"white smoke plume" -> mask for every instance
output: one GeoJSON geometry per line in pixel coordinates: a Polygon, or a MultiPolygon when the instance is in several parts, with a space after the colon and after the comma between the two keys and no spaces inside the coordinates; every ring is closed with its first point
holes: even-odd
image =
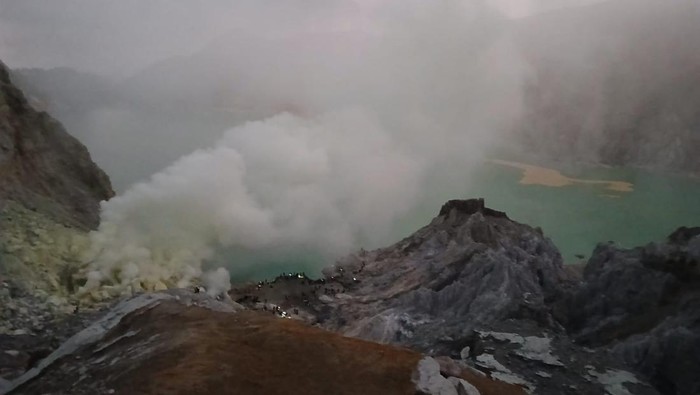
{"type": "Polygon", "coordinates": [[[229,291],[231,287],[230,274],[226,269],[220,267],[220,268],[213,270],[207,272],[202,275],[202,280],[206,288],[206,292],[211,296],[216,297],[225,293],[229,291]]]}
{"type": "MultiPolygon", "coordinates": [[[[248,100],[263,108],[287,110],[266,119],[249,122],[228,130],[216,144],[182,157],[172,165],[103,205],[102,224],[91,236],[93,246],[85,259],[91,263],[86,290],[100,285],[119,291],[189,284],[194,278],[201,278],[205,262],[221,262],[220,251],[230,249],[245,251],[294,250],[312,251],[330,259],[358,247],[365,241],[389,241],[393,224],[413,208],[438,197],[426,185],[442,185],[444,190],[461,190],[469,177],[468,167],[480,159],[491,141],[507,128],[519,110],[522,67],[517,53],[510,47],[499,16],[485,5],[449,1],[394,4],[382,12],[369,14],[359,30],[339,34],[332,30],[284,34],[283,39],[256,39],[253,31],[246,39],[234,38],[187,63],[195,78],[210,79],[236,91],[239,100],[248,100]]],[[[223,262],[233,275],[242,264],[230,255],[223,262]]],[[[170,88],[179,89],[175,80],[170,88]]]]}
{"type": "Polygon", "coordinates": [[[138,184],[124,194],[104,204],[102,224],[98,232],[92,234],[92,256],[95,281],[118,279],[122,286],[132,286],[134,281],[149,284],[178,280],[182,286],[201,273],[201,262],[212,257],[217,247],[240,247],[248,249],[301,246],[330,255],[347,251],[353,246],[360,231],[370,237],[385,230],[398,215],[406,212],[420,195],[423,166],[384,131],[375,120],[359,110],[348,110],[306,119],[289,114],[282,114],[263,121],[249,123],[227,132],[215,148],[197,151],[181,159],[146,183],[138,184]]]}

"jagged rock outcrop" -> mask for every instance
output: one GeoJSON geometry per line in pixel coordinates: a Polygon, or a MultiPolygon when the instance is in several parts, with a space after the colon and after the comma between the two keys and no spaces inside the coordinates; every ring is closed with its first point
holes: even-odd
{"type": "Polygon", "coordinates": [[[521,388],[492,380],[458,367],[447,373],[437,361],[410,350],[349,338],[267,313],[242,310],[241,306],[226,299],[218,300],[205,294],[181,289],[141,295],[125,300],[114,307],[103,317],[68,340],[31,370],[9,384],[7,389],[11,395],[43,393],[88,394],[373,394],[438,395],[440,390],[455,394],[468,390],[470,395],[524,395],[521,388]],[[432,380],[443,384],[438,389],[425,384],[432,380]]]}
{"type": "MultiPolygon", "coordinates": [[[[233,290],[232,297],[250,307],[299,318],[354,337],[406,346],[428,354],[448,356],[457,364],[480,371],[492,378],[522,386],[535,394],[599,394],[604,393],[659,394],[656,389],[647,384],[644,376],[634,373],[625,359],[611,355],[605,347],[582,347],[566,331],[572,324],[565,312],[575,317],[585,302],[566,304],[582,287],[581,276],[563,266],[559,252],[540,230],[510,220],[504,213],[485,207],[482,199],[448,201],[430,224],[392,246],[372,251],[361,251],[346,258],[326,270],[324,279],[312,280],[302,275],[286,275],[275,280],[233,290]]],[[[440,388],[446,383],[428,372],[435,370],[426,364],[425,387],[440,388]]]]}
{"type": "Polygon", "coordinates": [[[48,114],[37,111],[29,105],[22,92],[12,84],[7,67],[0,62],[0,208],[9,200],[17,202],[32,210],[36,210],[51,216],[54,220],[63,224],[83,229],[96,228],[99,222],[99,202],[114,196],[109,179],[93,162],[86,148],[77,140],[66,132],[62,126],[48,114]]]}
{"type": "Polygon", "coordinates": [[[483,199],[448,201],[430,224],[393,246],[348,257],[326,271],[326,278],[341,284],[344,288],[325,304],[331,310],[320,324],[351,336],[403,345],[432,354],[446,355],[488,373],[491,377],[522,386],[536,394],[587,393],[593,394],[614,391],[613,387],[625,390],[633,388],[633,394],[657,394],[644,381],[626,370],[623,363],[607,356],[603,350],[585,351],[570,340],[557,318],[558,302],[577,288],[577,277],[563,266],[560,254],[551,241],[538,229],[510,220],[505,213],[485,207],[483,199]]]}
{"type": "Polygon", "coordinates": [[[558,325],[552,318],[549,305],[561,292],[570,276],[563,266],[561,256],[553,243],[538,230],[511,220],[503,213],[484,207],[483,199],[447,202],[430,224],[393,246],[350,256],[326,271],[327,278],[331,276],[346,287],[342,295],[335,295],[333,315],[322,324],[350,335],[377,341],[404,344],[426,351],[454,352],[455,344],[467,342],[474,329],[510,319],[536,320],[543,328],[558,330],[558,325]]]}
{"type": "Polygon", "coordinates": [[[611,352],[630,366],[645,374],[654,385],[665,394],[700,394],[700,379],[697,374],[700,370],[700,228],[681,228],[669,236],[666,243],[655,243],[632,249],[621,249],[610,243],[598,245],[584,271],[584,282],[565,303],[566,324],[573,338],[577,343],[590,347],[610,348],[611,352]]]}

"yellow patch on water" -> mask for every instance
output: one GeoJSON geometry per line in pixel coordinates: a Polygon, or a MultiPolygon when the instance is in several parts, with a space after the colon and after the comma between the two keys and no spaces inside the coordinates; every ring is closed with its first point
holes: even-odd
{"type": "MultiPolygon", "coordinates": [[[[567,177],[557,170],[523,163],[495,159],[488,162],[519,169],[523,171],[523,175],[519,183],[525,185],[540,185],[552,187],[561,187],[579,184],[600,185],[608,190],[618,192],[633,192],[634,186],[631,182],[611,180],[581,179],[567,177]]],[[[620,197],[616,195],[606,195],[606,197],[620,197]]]]}

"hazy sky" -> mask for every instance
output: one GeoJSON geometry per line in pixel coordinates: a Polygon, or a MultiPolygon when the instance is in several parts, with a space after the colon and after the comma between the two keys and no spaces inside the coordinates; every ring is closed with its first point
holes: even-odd
{"type": "MultiPolygon", "coordinates": [[[[285,19],[294,20],[296,24],[308,13],[310,17],[314,15],[323,20],[344,7],[333,1],[312,0],[283,2],[242,0],[233,2],[224,0],[210,0],[205,3],[173,0],[122,0],[118,1],[100,0],[63,0],[59,1],[33,0],[20,1],[2,0],[0,4],[0,58],[14,67],[41,67],[66,66],[86,70],[122,74],[127,74],[156,60],[179,54],[187,54],[200,48],[204,43],[229,30],[248,27],[249,20],[258,24],[270,22],[269,29],[283,29],[285,19]]],[[[315,22],[309,18],[308,25],[315,22]]]]}
{"type": "Polygon", "coordinates": [[[560,8],[576,6],[601,2],[607,0],[489,0],[489,3],[493,5],[508,16],[514,18],[523,17],[537,13],[549,11],[560,8]]]}
{"type": "MultiPolygon", "coordinates": [[[[258,29],[283,32],[293,22],[297,30],[300,24],[311,30],[327,31],[331,27],[340,30],[372,29],[368,20],[377,18],[389,8],[401,8],[401,4],[420,3],[420,0],[407,0],[400,2],[389,0],[210,0],[203,2],[176,0],[59,0],[0,0],[0,59],[12,67],[39,67],[46,68],[62,66],[124,77],[156,61],[176,55],[185,55],[195,51],[221,34],[237,29],[248,29],[253,22],[258,29]]],[[[594,2],[598,0],[485,0],[509,17],[519,17],[556,8],[594,2]]],[[[479,3],[474,0],[464,3],[479,3]]]]}

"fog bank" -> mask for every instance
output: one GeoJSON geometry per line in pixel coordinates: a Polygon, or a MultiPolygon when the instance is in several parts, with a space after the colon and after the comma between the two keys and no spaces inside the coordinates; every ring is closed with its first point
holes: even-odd
{"type": "MultiPolygon", "coordinates": [[[[700,169],[697,159],[698,94],[697,1],[612,0],[605,2],[579,0],[403,1],[212,1],[196,7],[183,2],[141,4],[128,0],[121,2],[65,2],[60,9],[28,7],[36,2],[0,3],[0,55],[13,66],[67,66],[101,75],[91,75],[67,69],[17,71],[36,103],[61,119],[89,148],[97,162],[110,173],[121,195],[103,205],[103,223],[85,260],[91,264],[90,286],[149,287],[188,283],[208,268],[224,265],[234,278],[271,265],[316,257],[312,266],[326,264],[355,248],[380,246],[397,239],[396,222],[468,191],[470,170],[494,147],[508,147],[539,160],[579,161],[618,165],[652,166],[684,171],[700,169]],[[45,50],[28,50],[30,41],[45,50]]],[[[215,274],[203,276],[220,288],[215,274]]]]}
{"type": "MultiPolygon", "coordinates": [[[[224,249],[310,251],[331,260],[358,247],[392,240],[392,224],[416,206],[430,201],[434,194],[427,186],[427,181],[462,190],[469,177],[469,168],[480,160],[490,142],[508,128],[520,109],[520,82],[525,71],[502,28],[501,16],[484,5],[466,6],[456,1],[397,7],[391,18],[382,17],[371,28],[353,32],[300,32],[277,37],[253,31],[225,37],[184,61],[185,67],[175,67],[162,78],[182,77],[170,84],[158,84],[168,90],[184,91],[183,85],[189,85],[193,96],[221,83],[220,104],[234,107],[237,101],[255,107],[256,111],[279,114],[230,129],[217,143],[181,158],[169,167],[103,205],[102,226],[92,237],[92,250],[87,258],[92,270],[87,287],[112,284],[118,290],[156,284],[183,285],[201,274],[203,262],[222,260],[218,254],[224,249]]],[[[231,256],[222,261],[234,276],[238,266],[250,265],[231,256]]],[[[154,89],[145,89],[143,94],[157,94],[154,89]]]]}

